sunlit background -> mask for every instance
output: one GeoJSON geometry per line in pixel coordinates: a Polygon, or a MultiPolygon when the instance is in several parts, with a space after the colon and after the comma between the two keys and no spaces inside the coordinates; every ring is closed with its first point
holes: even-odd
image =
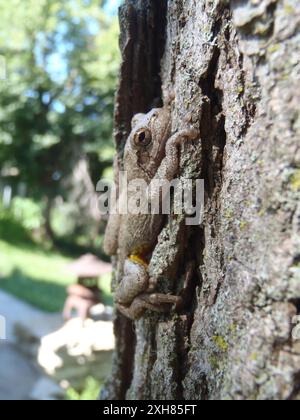
{"type": "MultiPolygon", "coordinates": [[[[90,253],[104,260],[101,248],[105,222],[100,218],[95,205],[95,186],[98,180],[112,176],[112,161],[114,153],[112,134],[114,97],[120,60],[118,44],[118,30],[117,10],[121,0],[22,0],[0,1],[1,26],[0,31],[0,228],[0,292],[44,313],[61,313],[67,296],[66,286],[77,283],[76,276],[65,268],[81,256],[90,253]]],[[[68,398],[92,398],[99,390],[99,379],[87,377],[85,388],[73,386],[62,377],[68,398]]],[[[106,307],[111,304],[110,275],[106,274],[101,278],[102,302],[106,307]]],[[[0,400],[3,386],[0,380],[0,400]]],[[[0,305],[0,315],[5,311],[0,305]]],[[[7,382],[15,379],[8,377],[7,382]]]]}

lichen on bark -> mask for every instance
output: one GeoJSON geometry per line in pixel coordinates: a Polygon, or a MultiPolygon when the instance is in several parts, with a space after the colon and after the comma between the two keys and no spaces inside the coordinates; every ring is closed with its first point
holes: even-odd
{"type": "Polygon", "coordinates": [[[183,149],[181,159],[181,177],[204,178],[206,193],[204,221],[200,227],[186,227],[183,220],[171,217],[162,232],[150,268],[160,276],[159,286],[165,290],[179,293],[189,266],[194,266],[186,303],[180,312],[160,316],[149,313],[134,325],[117,314],[116,323],[117,347],[112,378],[104,389],[101,397],[113,399],[300,399],[300,342],[292,339],[292,318],[300,312],[300,216],[299,193],[300,154],[299,141],[300,127],[299,104],[300,13],[297,0],[228,1],[224,0],[154,0],[138,1],[126,0],[121,10],[121,48],[124,55],[116,107],[116,137],[120,166],[124,144],[130,128],[130,120],[134,113],[147,111],[161,100],[164,93],[174,89],[176,97],[172,113],[173,131],[183,128],[185,116],[189,113],[202,132],[199,144],[188,145],[183,149]]]}

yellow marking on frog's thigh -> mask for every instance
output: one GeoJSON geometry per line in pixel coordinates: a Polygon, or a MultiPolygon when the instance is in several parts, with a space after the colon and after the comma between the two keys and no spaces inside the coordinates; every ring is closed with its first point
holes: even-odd
{"type": "Polygon", "coordinates": [[[146,268],[148,268],[148,263],[141,257],[137,255],[131,255],[129,258],[129,260],[137,264],[144,266],[146,268]]]}

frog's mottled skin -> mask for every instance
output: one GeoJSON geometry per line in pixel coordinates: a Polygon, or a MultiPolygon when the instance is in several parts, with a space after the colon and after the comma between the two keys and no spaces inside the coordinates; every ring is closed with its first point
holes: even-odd
{"type": "MultiPolygon", "coordinates": [[[[109,255],[118,255],[118,285],[115,292],[115,301],[118,308],[124,315],[132,319],[139,319],[147,309],[160,312],[166,310],[166,304],[177,304],[180,298],[175,296],[153,293],[153,286],[155,282],[149,279],[148,266],[152,254],[163,226],[163,215],[135,215],[131,214],[123,215],[112,214],[109,219],[104,242],[104,250],[109,255]]],[[[198,131],[192,128],[181,131],[171,137],[171,119],[169,105],[163,108],[153,109],[147,114],[137,114],[132,121],[132,131],[127,141],[124,156],[124,169],[127,173],[129,182],[135,179],[144,179],[150,186],[153,179],[161,179],[170,181],[175,178],[179,170],[179,153],[180,147],[184,141],[198,138],[198,131]]],[[[119,200],[124,199],[120,190],[119,200]]],[[[159,191],[151,190],[152,196],[159,191]]]]}

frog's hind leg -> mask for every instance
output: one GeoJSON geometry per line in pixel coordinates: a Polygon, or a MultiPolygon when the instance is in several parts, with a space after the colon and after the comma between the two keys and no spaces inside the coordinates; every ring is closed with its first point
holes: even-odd
{"type": "Polygon", "coordinates": [[[128,308],[123,305],[117,304],[117,307],[120,312],[127,317],[133,320],[137,320],[141,318],[144,314],[146,310],[159,313],[166,313],[170,311],[170,304],[178,306],[181,302],[181,297],[171,295],[155,293],[156,294],[143,294],[135,298],[131,305],[128,308]]]}
{"type": "Polygon", "coordinates": [[[157,311],[157,308],[153,305],[149,303],[148,303],[141,298],[137,296],[129,307],[119,304],[116,305],[118,310],[125,316],[133,320],[139,320],[144,314],[147,309],[154,311],[157,311]]]}
{"type": "Polygon", "coordinates": [[[129,307],[125,307],[125,306],[120,304],[116,304],[116,307],[119,312],[126,317],[134,321],[140,319],[143,315],[145,311],[145,309],[141,306],[142,307],[137,307],[133,304],[129,307]]]}
{"type": "Polygon", "coordinates": [[[147,289],[149,285],[149,277],[147,268],[146,264],[139,263],[136,257],[135,259],[132,257],[125,260],[123,271],[123,275],[121,280],[115,292],[115,302],[126,307],[129,307],[139,295],[143,294],[147,289]]]}
{"type": "Polygon", "coordinates": [[[134,300],[129,308],[126,308],[118,306],[118,309],[126,316],[134,320],[137,320],[143,316],[145,311],[148,310],[159,313],[166,313],[170,312],[170,305],[180,305],[182,300],[181,297],[167,294],[154,293],[152,294],[143,294],[134,299],[134,300]]]}

